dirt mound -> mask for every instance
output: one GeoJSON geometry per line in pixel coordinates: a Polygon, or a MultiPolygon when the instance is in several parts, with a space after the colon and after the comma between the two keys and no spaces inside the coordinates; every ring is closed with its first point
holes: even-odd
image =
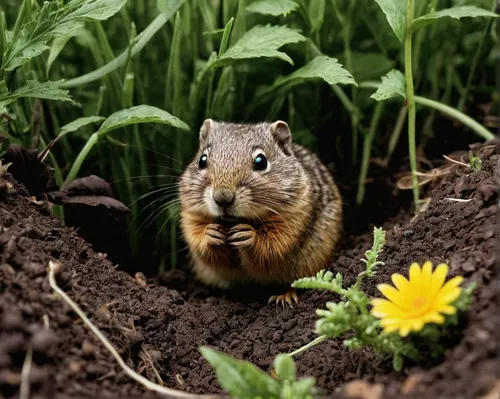
{"type": "MultiPolygon", "coordinates": [[[[311,341],[316,317],[315,310],[334,298],[330,292],[300,291],[300,303],[293,309],[282,309],[266,304],[270,290],[250,286],[227,293],[208,289],[193,281],[190,274],[182,270],[172,271],[146,283],[120,271],[102,255],[98,254],[72,229],[64,227],[44,206],[32,201],[26,191],[6,176],[12,185],[10,189],[3,183],[0,206],[0,397],[18,396],[22,368],[29,347],[34,351],[28,380],[32,397],[43,398],[55,397],[146,398],[160,396],[145,391],[122,372],[106,350],[77,317],[51,290],[46,271],[49,260],[57,259],[65,266],[57,282],[112,342],[128,365],[154,381],[158,381],[155,369],[166,386],[194,393],[221,393],[213,372],[198,350],[200,345],[208,345],[237,357],[246,359],[269,371],[276,353],[289,352],[311,341]]],[[[349,352],[339,339],[326,341],[297,357],[298,375],[316,376],[319,386],[329,393],[328,397],[341,397],[356,390],[354,384],[344,393],[334,391],[346,383],[360,379],[383,386],[382,398],[420,397],[443,398],[477,398],[499,389],[500,363],[498,356],[498,333],[500,322],[497,303],[500,290],[496,266],[499,237],[497,212],[500,181],[500,146],[482,146],[479,153],[483,160],[482,171],[474,172],[458,165],[428,192],[432,200],[426,212],[413,220],[403,212],[383,225],[387,230],[387,244],[381,258],[386,264],[368,284],[370,294],[377,295],[375,284],[388,281],[393,272],[406,271],[411,262],[448,262],[452,275],[461,274],[466,278],[465,285],[473,281],[478,283],[462,336],[457,343],[453,342],[443,361],[425,368],[413,367],[398,373],[392,370],[391,360],[380,357],[369,350],[349,352]]],[[[352,282],[364,266],[359,260],[371,245],[371,233],[360,236],[346,236],[330,270],[343,273],[346,283],[352,282]]]]}

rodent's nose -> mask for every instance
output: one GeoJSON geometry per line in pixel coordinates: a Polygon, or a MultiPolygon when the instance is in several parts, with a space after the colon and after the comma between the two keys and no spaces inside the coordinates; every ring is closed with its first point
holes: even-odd
{"type": "Polygon", "coordinates": [[[230,206],[234,203],[235,197],[235,192],[232,190],[228,188],[218,188],[213,191],[213,195],[212,195],[215,202],[220,206],[226,208],[230,206]]]}

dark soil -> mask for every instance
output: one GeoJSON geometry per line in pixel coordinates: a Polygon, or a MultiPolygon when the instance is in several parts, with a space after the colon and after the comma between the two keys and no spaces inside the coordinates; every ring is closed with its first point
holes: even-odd
{"type": "MultiPolygon", "coordinates": [[[[330,292],[303,291],[295,309],[281,309],[266,303],[270,290],[250,286],[227,293],[210,290],[193,281],[189,273],[182,270],[173,271],[147,283],[118,269],[101,254],[96,253],[73,229],[63,227],[43,204],[31,200],[24,188],[5,175],[0,208],[0,397],[18,397],[22,367],[29,347],[33,348],[33,360],[29,377],[31,397],[44,398],[94,397],[109,398],[151,398],[160,396],[146,391],[122,372],[108,352],[70,309],[51,290],[47,275],[47,263],[58,259],[64,266],[57,282],[110,340],[129,366],[156,382],[153,364],[166,386],[194,393],[222,393],[211,369],[199,352],[199,346],[206,345],[252,362],[269,372],[276,353],[289,352],[314,339],[315,310],[334,298],[330,292]],[[10,190],[4,183],[11,182],[10,190]]],[[[405,273],[412,262],[448,262],[452,275],[464,275],[466,287],[471,282],[478,283],[461,335],[448,342],[450,348],[441,362],[409,367],[398,373],[393,371],[390,359],[382,358],[369,350],[350,352],[343,347],[340,339],[326,341],[297,357],[298,375],[317,377],[317,384],[327,392],[327,397],[402,398],[499,398],[500,362],[498,355],[500,322],[498,307],[500,288],[497,271],[499,244],[498,216],[500,177],[500,144],[481,147],[482,171],[474,172],[461,166],[453,167],[450,174],[433,183],[427,194],[432,200],[426,212],[414,219],[403,209],[382,226],[387,229],[387,244],[381,258],[386,264],[367,285],[368,294],[377,295],[376,284],[389,281],[393,272],[405,273]],[[471,199],[467,202],[452,201],[448,198],[471,199]]],[[[364,267],[360,259],[373,241],[369,231],[362,235],[346,234],[330,270],[342,273],[348,285],[364,267]]]]}

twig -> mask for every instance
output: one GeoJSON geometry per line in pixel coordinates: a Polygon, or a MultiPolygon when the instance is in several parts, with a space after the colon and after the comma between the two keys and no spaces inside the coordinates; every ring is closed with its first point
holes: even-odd
{"type": "Polygon", "coordinates": [[[20,394],[20,399],[29,399],[30,389],[29,374],[30,374],[32,362],[32,347],[33,346],[29,345],[23,365],[21,373],[20,394]]]}
{"type": "Polygon", "coordinates": [[[150,381],[137,373],[126,364],[121,357],[108,340],[99,330],[87,317],[71,299],[67,294],[58,287],[55,277],[55,275],[62,265],[54,261],[49,261],[49,281],[52,288],[73,310],[81,319],[86,326],[90,329],[112,355],[122,369],[128,376],[142,385],[147,389],[165,395],[171,398],[203,398],[218,399],[222,396],[208,395],[197,395],[191,394],[161,386],[150,381]]]}
{"type": "Polygon", "coordinates": [[[445,155],[443,155],[443,157],[451,162],[467,167],[469,166],[468,164],[455,160],[445,155]]]}

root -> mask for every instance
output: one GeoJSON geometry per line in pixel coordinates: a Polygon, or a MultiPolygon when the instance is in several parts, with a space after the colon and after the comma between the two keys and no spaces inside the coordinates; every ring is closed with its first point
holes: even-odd
{"type": "Polygon", "coordinates": [[[123,371],[131,378],[142,385],[147,389],[167,396],[171,398],[202,398],[217,399],[223,396],[211,395],[196,395],[168,388],[154,383],[137,373],[127,365],[109,341],[87,317],[65,292],[61,290],[57,284],[55,276],[57,272],[60,268],[61,264],[55,261],[49,261],[49,280],[51,287],[72,309],[80,318],[85,325],[90,329],[112,355],[115,359],[123,371]]]}
{"type": "Polygon", "coordinates": [[[23,365],[21,373],[20,394],[19,393],[20,399],[28,399],[30,395],[30,386],[29,377],[31,369],[32,361],[32,357],[33,351],[31,345],[29,345],[23,365]]]}

